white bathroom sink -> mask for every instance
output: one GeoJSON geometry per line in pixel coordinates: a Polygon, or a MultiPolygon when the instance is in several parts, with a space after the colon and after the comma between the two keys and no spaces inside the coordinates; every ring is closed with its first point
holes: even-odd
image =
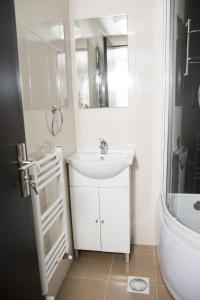
{"type": "Polygon", "coordinates": [[[74,153],[67,157],[67,163],[72,166],[75,170],[85,176],[96,179],[105,179],[113,177],[117,175],[123,171],[127,167],[133,163],[134,155],[135,155],[134,151],[124,150],[115,151],[108,151],[108,154],[100,154],[99,152],[89,151],[78,151],[74,153]]]}

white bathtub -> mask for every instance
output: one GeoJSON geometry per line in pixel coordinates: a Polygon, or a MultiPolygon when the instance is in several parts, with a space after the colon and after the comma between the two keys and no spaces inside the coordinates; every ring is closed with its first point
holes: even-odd
{"type": "Polygon", "coordinates": [[[182,223],[181,223],[174,217],[170,214],[163,199],[162,200],[160,215],[161,224],[159,245],[157,247],[157,252],[162,275],[171,293],[176,300],[200,300],[200,234],[189,228],[188,227],[195,229],[199,228],[197,225],[197,219],[196,215],[198,212],[199,220],[198,225],[200,222],[200,211],[196,212],[192,207],[194,202],[200,198],[200,195],[183,195],[178,195],[172,195],[173,199],[171,203],[175,212],[182,223]],[[192,213],[194,214],[192,218],[192,213]]]}

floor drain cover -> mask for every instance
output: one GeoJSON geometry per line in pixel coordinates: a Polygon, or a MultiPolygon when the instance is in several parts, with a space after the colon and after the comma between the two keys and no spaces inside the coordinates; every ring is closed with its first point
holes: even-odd
{"type": "Polygon", "coordinates": [[[143,277],[129,276],[128,279],[128,284],[127,291],[129,292],[143,294],[149,294],[149,278],[143,277]]]}

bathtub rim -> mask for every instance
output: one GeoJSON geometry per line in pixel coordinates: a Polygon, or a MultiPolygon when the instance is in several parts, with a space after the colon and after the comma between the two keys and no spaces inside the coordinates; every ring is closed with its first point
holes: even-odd
{"type": "MultiPolygon", "coordinates": [[[[160,252],[159,246],[160,244],[156,246],[156,252],[159,264],[159,268],[163,279],[166,286],[171,294],[175,300],[181,300],[181,299],[174,288],[172,286],[167,279],[167,277],[165,275],[164,270],[163,272],[164,266],[162,265],[162,261],[161,256],[162,256],[160,252]]],[[[160,215],[162,226],[166,227],[165,223],[164,222],[163,217],[160,215]]]]}
{"type": "MultiPolygon", "coordinates": [[[[183,248],[188,248],[190,252],[191,251],[196,252],[199,256],[200,254],[200,234],[199,234],[188,228],[182,224],[171,215],[166,205],[165,198],[161,196],[160,215],[160,227],[163,227],[168,234],[170,234],[176,242],[176,239],[179,244],[183,244],[183,248]]],[[[162,257],[162,253],[160,247],[160,241],[156,247],[156,253],[158,258],[159,266],[163,279],[167,287],[174,299],[178,300],[182,300],[178,294],[177,293],[175,288],[168,281],[164,271],[165,269],[165,265],[166,261],[164,264],[165,259],[162,257]]]]}

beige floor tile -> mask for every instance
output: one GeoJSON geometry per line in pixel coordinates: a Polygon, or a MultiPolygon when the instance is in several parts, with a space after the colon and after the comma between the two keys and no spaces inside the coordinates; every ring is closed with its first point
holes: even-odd
{"type": "Polygon", "coordinates": [[[113,258],[113,254],[109,253],[96,252],[82,251],[78,259],[74,261],[68,273],[68,277],[81,277],[86,278],[107,279],[110,271],[111,265],[113,258]]]}
{"type": "Polygon", "coordinates": [[[150,287],[150,294],[148,295],[132,293],[128,293],[127,290],[127,282],[122,282],[110,281],[108,287],[105,300],[155,300],[156,298],[156,294],[155,287],[153,286],[150,287]]]}
{"type": "Polygon", "coordinates": [[[174,299],[169,292],[166,286],[160,285],[162,286],[156,286],[157,292],[157,300],[172,300],[174,299]]]}
{"type": "Polygon", "coordinates": [[[127,282],[127,276],[138,276],[149,277],[150,281],[150,285],[155,283],[155,271],[154,256],[150,255],[140,255],[134,254],[131,259],[129,264],[124,264],[124,260],[122,255],[115,255],[111,270],[111,273],[109,277],[110,280],[114,280],[123,281],[127,282]]]}
{"type": "Polygon", "coordinates": [[[80,278],[66,278],[62,286],[58,296],[57,295],[56,300],[104,300],[107,285],[106,281],[97,280],[93,280],[80,278]]]}
{"type": "MultiPolygon", "coordinates": [[[[131,250],[130,259],[130,263],[147,265],[152,266],[155,264],[155,260],[153,255],[139,254],[138,253],[131,250]]],[[[125,262],[124,255],[125,254],[114,254],[114,257],[116,261],[125,262]]]]}
{"type": "Polygon", "coordinates": [[[133,245],[133,250],[134,254],[150,255],[154,255],[154,246],[144,245],[133,245]]]}
{"type": "Polygon", "coordinates": [[[145,255],[147,254],[141,255],[143,254],[136,254],[136,253],[132,255],[131,260],[130,262],[135,264],[136,265],[140,265],[153,267],[155,265],[155,261],[154,256],[150,255],[145,255]]]}
{"type": "Polygon", "coordinates": [[[130,262],[129,264],[125,264],[124,254],[117,254],[97,252],[87,251],[81,251],[79,259],[74,261],[63,284],[59,294],[56,300],[135,300],[146,300],[173,300],[165,285],[160,272],[157,258],[154,254],[154,248],[150,246],[137,246],[131,250],[130,262]],[[150,281],[150,295],[146,295],[131,293],[127,292],[127,276],[138,276],[149,277],[150,281]]]}

